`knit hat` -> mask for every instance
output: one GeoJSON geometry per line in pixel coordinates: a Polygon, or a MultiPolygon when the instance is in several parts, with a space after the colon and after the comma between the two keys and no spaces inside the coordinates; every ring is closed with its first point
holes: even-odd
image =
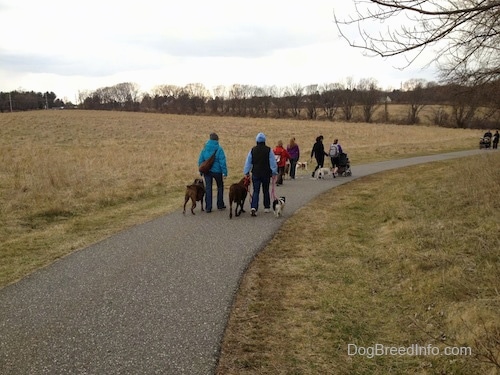
{"type": "Polygon", "coordinates": [[[210,136],[210,140],[213,140],[218,141],[219,139],[218,135],[215,133],[211,133],[210,136]]]}
{"type": "Polygon", "coordinates": [[[259,133],[256,137],[256,142],[259,143],[264,143],[266,140],[266,138],[264,134],[263,133],[259,133]]]}

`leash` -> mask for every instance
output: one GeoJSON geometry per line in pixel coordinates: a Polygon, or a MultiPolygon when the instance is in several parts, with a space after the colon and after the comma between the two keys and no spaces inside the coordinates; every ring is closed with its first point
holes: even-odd
{"type": "MultiPolygon", "coordinates": [[[[275,188],[277,179],[277,174],[276,176],[272,176],[272,184],[271,193],[271,197],[273,200],[277,200],[278,199],[275,192],[275,188]]],[[[250,187],[251,186],[247,187],[247,190],[249,202],[251,204],[252,202],[253,192],[250,191],[250,187]]],[[[252,185],[253,187],[253,184],[252,185]]]]}
{"type": "Polygon", "coordinates": [[[273,200],[277,200],[278,199],[275,192],[275,188],[277,179],[277,175],[273,175],[272,178],[272,183],[271,196],[273,200]]]}
{"type": "Polygon", "coordinates": [[[252,181],[250,176],[250,182],[248,186],[246,188],[249,202],[250,206],[252,202],[253,194],[250,190],[250,185],[252,185],[253,187],[252,181]]]}

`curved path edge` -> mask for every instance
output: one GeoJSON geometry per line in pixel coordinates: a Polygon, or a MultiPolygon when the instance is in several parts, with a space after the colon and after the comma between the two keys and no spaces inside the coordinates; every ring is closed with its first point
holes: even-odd
{"type": "Polygon", "coordinates": [[[183,215],[181,210],[119,233],[96,244],[76,252],[0,290],[0,374],[211,374],[215,372],[221,344],[230,310],[242,276],[255,255],[266,245],[286,219],[320,193],[358,178],[384,171],[424,163],[474,155],[488,151],[472,150],[352,166],[353,177],[319,180],[311,180],[309,174],[279,187],[277,193],[288,198],[283,220],[260,211],[255,219],[248,212],[229,220],[227,211],[183,215]]]}

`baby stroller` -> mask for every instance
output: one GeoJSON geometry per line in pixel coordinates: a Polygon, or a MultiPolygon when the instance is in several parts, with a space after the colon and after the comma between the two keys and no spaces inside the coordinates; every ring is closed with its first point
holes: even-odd
{"type": "Polygon", "coordinates": [[[345,153],[340,153],[339,158],[339,166],[337,171],[338,175],[346,177],[347,176],[351,176],[352,174],[350,166],[350,162],[347,154],[345,153]]]}
{"type": "Polygon", "coordinates": [[[491,147],[491,137],[486,137],[488,136],[484,137],[483,137],[480,139],[479,146],[480,149],[486,148],[487,149],[491,147]]]}

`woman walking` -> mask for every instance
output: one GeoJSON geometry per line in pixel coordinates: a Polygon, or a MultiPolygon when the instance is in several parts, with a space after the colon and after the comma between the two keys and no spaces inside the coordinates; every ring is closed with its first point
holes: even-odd
{"type": "Polygon", "coordinates": [[[273,151],[273,152],[275,156],[278,168],[278,176],[276,184],[278,186],[283,184],[283,177],[285,173],[285,166],[287,161],[290,157],[289,153],[287,151],[283,146],[283,142],[280,140],[277,145],[273,151]]]}
{"type": "Polygon", "coordinates": [[[295,176],[297,163],[300,157],[300,150],[298,145],[296,141],[294,136],[293,138],[291,138],[289,143],[287,146],[287,152],[289,153],[290,157],[290,167],[289,174],[291,179],[295,179],[295,176]]]}
{"type": "Polygon", "coordinates": [[[317,165],[312,173],[312,177],[314,177],[315,173],[319,168],[323,168],[324,164],[325,156],[328,156],[328,153],[325,152],[324,147],[323,141],[324,137],[321,135],[316,138],[316,142],[313,146],[311,153],[311,160],[314,155],[317,163],[317,165]]]}
{"type": "Polygon", "coordinates": [[[217,187],[217,207],[220,211],[226,208],[224,201],[224,186],[223,179],[227,176],[228,170],[227,172],[226,157],[223,149],[219,143],[219,136],[215,133],[211,133],[209,138],[199,156],[198,165],[199,165],[204,161],[208,159],[215,153],[215,160],[209,172],[204,174],[205,186],[206,191],[205,198],[205,208],[207,213],[212,212],[212,188],[213,180],[215,180],[217,187]]]}

